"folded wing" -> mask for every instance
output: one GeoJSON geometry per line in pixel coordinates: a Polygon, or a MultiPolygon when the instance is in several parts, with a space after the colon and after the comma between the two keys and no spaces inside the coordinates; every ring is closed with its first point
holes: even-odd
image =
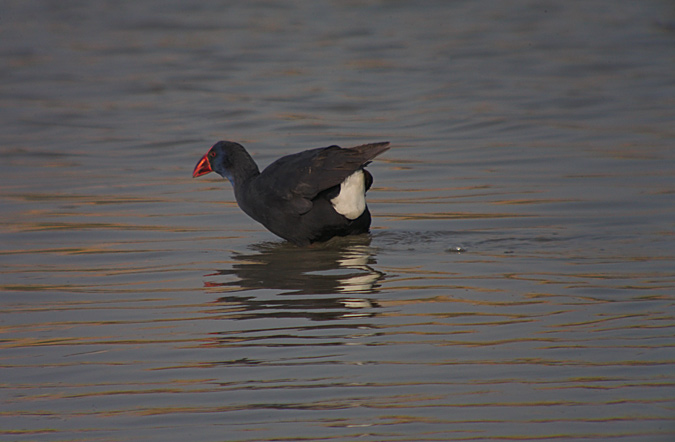
{"type": "Polygon", "coordinates": [[[312,200],[321,192],[339,185],[355,171],[365,166],[374,158],[389,149],[389,142],[380,142],[367,144],[349,148],[342,148],[338,146],[332,146],[310,150],[280,158],[265,169],[261,174],[259,178],[267,188],[273,189],[276,197],[289,202],[299,214],[309,211],[312,206],[312,200]]]}

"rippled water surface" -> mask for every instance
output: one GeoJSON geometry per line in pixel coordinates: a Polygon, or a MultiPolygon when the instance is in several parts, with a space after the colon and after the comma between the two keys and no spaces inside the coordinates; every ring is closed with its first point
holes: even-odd
{"type": "Polygon", "coordinates": [[[204,1],[70,1],[4,0],[0,30],[0,439],[10,441],[251,441],[341,440],[390,441],[590,440],[669,441],[675,432],[675,251],[675,11],[671,2],[437,1],[208,2],[204,1]],[[229,183],[214,174],[192,180],[194,163],[220,138],[243,142],[262,167],[284,154],[335,143],[345,146],[388,139],[393,147],[369,166],[376,179],[368,200],[374,220],[371,234],[300,249],[276,238],[238,210],[229,183]]]}

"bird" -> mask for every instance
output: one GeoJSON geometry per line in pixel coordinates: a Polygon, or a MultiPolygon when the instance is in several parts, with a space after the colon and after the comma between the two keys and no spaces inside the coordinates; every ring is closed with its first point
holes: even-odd
{"type": "Polygon", "coordinates": [[[319,242],[324,242],[336,236],[344,236],[368,233],[371,222],[371,215],[366,204],[365,195],[373,183],[373,176],[364,168],[376,157],[389,149],[390,142],[379,142],[345,148],[335,145],[307,150],[279,158],[260,172],[257,164],[241,144],[231,141],[219,141],[199,160],[193,172],[193,178],[214,172],[229,180],[234,190],[234,196],[240,208],[249,216],[279,237],[302,247],[319,242]]]}

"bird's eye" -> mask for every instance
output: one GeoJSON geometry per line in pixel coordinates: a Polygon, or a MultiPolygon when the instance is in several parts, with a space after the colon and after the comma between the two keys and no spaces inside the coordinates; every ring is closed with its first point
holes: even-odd
{"type": "Polygon", "coordinates": [[[210,156],[208,157],[215,158],[216,154],[216,152],[214,151],[210,151],[208,155],[210,156]]]}

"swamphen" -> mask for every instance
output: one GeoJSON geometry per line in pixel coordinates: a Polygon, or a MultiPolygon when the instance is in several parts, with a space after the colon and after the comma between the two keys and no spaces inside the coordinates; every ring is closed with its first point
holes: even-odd
{"type": "Polygon", "coordinates": [[[237,203],[244,212],[278,236],[301,246],[327,240],[333,237],[367,233],[371,223],[371,216],[365,201],[365,194],[373,182],[372,175],[364,169],[372,159],[389,149],[389,142],[366,144],[350,148],[342,148],[336,145],[308,150],[278,159],[261,172],[255,162],[241,144],[229,141],[219,141],[203,156],[194,169],[193,178],[214,171],[231,182],[237,203]]]}

